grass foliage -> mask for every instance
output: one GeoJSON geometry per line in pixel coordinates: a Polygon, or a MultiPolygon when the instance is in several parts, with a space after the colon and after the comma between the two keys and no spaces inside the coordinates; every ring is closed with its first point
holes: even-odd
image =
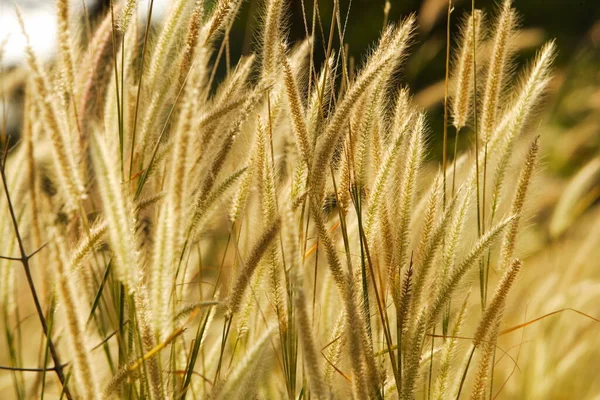
{"type": "Polygon", "coordinates": [[[57,0],[60,45],[55,63],[42,66],[28,45],[23,131],[19,144],[6,150],[2,162],[3,196],[0,200],[0,299],[10,380],[15,397],[108,398],[341,398],[490,398],[498,393],[494,374],[505,308],[518,273],[528,265],[519,259],[518,241],[539,153],[539,140],[526,132],[548,85],[555,48],[552,41],[542,47],[529,65],[516,72],[513,63],[518,18],[510,0],[504,1],[492,17],[479,10],[464,18],[461,30],[449,36],[444,160],[434,172],[426,161],[431,134],[424,111],[414,104],[409,89],[399,85],[416,24],[414,15],[388,25],[358,68],[342,48],[333,49],[333,37],[343,38],[343,20],[338,7],[322,41],[314,30],[317,14],[308,19],[306,40],[292,46],[286,40],[287,1],[265,0],[256,52],[227,67],[227,76],[217,83],[215,69],[228,56],[228,33],[242,0],[197,1],[175,0],[160,27],[138,21],[135,0],[116,2],[87,35],[73,24],[67,0],[57,0]],[[473,147],[461,155],[448,144],[461,133],[473,136],[473,147]],[[25,314],[42,323],[21,331],[25,314]],[[326,62],[316,69],[313,62],[316,52],[324,53],[326,62]],[[21,302],[34,296],[36,311],[21,302]],[[22,365],[40,365],[27,371],[22,365]]]}

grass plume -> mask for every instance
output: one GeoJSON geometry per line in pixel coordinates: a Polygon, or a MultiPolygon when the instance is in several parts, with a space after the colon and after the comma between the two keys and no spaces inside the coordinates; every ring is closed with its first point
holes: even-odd
{"type": "Polygon", "coordinates": [[[484,34],[484,10],[474,10],[463,21],[453,54],[454,64],[444,84],[455,134],[474,128],[478,144],[464,152],[456,143],[453,166],[438,163],[436,122],[401,82],[437,50],[435,42],[417,51],[417,64],[407,56],[416,28],[416,15],[394,21],[394,4],[386,2],[382,33],[357,69],[344,17],[346,3],[334,0],[331,16],[321,2],[302,4],[307,35],[296,43],[288,36],[286,17],[297,10],[284,0],[266,0],[260,5],[263,18],[247,24],[258,45],[244,44],[243,57],[237,59],[237,17],[248,10],[241,0],[173,1],[162,21],[138,18],[138,1],[115,1],[79,44],[77,34],[81,29],[68,1],[57,0],[59,46],[55,62],[41,63],[27,40],[22,141],[2,142],[2,178],[7,196],[0,199],[0,232],[8,238],[0,244],[1,371],[10,370],[6,386],[19,398],[50,396],[64,391],[67,398],[261,398],[318,399],[451,398],[463,390],[478,399],[493,394],[493,377],[504,376],[507,368],[495,356],[505,331],[501,323],[512,293],[519,293],[516,277],[521,268],[523,220],[530,215],[527,201],[543,143],[528,134],[535,110],[549,86],[556,45],[548,41],[521,74],[511,74],[517,15],[509,0],[503,2],[491,38],[484,34]],[[477,265],[489,271],[480,282],[494,284],[493,270],[503,275],[482,312],[472,310],[481,304],[469,297],[477,265]],[[19,297],[24,286],[32,293],[42,328],[25,322],[31,310],[19,297]],[[11,267],[14,262],[25,265],[27,281],[11,267]],[[46,368],[22,368],[33,359],[46,368]],[[474,87],[478,75],[484,77],[482,88],[474,87]],[[520,173],[512,177],[510,168],[520,164],[520,173]],[[58,374],[58,381],[47,378],[47,370],[58,374]]]}

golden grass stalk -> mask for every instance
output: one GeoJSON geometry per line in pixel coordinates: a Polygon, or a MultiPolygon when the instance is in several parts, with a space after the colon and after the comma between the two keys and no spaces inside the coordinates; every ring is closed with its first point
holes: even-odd
{"type": "Polygon", "coordinates": [[[402,125],[398,127],[391,145],[376,174],[371,194],[369,198],[369,205],[367,211],[365,226],[365,231],[368,238],[371,237],[372,228],[378,213],[385,199],[385,192],[394,163],[397,162],[397,157],[401,150],[403,142],[405,139],[406,132],[408,125],[413,119],[409,116],[403,120],[402,125]]]}
{"type": "Polygon", "coordinates": [[[461,31],[460,38],[460,48],[454,70],[456,75],[453,77],[454,85],[454,89],[451,99],[452,105],[451,109],[452,113],[453,123],[457,131],[461,129],[466,125],[472,103],[474,65],[473,60],[475,56],[474,49],[480,48],[479,42],[481,33],[480,32],[481,23],[483,19],[483,12],[477,9],[474,14],[469,17],[461,31]]]}
{"type": "Polygon", "coordinates": [[[398,202],[398,208],[396,212],[397,229],[395,261],[394,262],[398,269],[402,268],[407,265],[410,245],[410,232],[409,227],[412,215],[417,186],[417,181],[423,155],[424,141],[424,128],[425,118],[423,114],[419,114],[409,137],[404,158],[404,163],[402,171],[402,176],[399,187],[401,191],[398,202]]]}
{"type": "Polygon", "coordinates": [[[55,156],[54,161],[58,174],[59,181],[68,210],[71,211],[76,210],[80,199],[85,197],[85,189],[74,158],[67,133],[68,128],[59,123],[60,119],[58,113],[52,102],[52,96],[48,87],[47,78],[38,63],[30,43],[29,37],[25,30],[25,27],[20,12],[17,13],[21,29],[26,38],[26,57],[28,65],[33,75],[34,87],[34,92],[38,100],[38,106],[41,112],[44,124],[48,130],[48,134],[51,140],[55,156]]]}
{"type": "MultiPolygon", "coordinates": [[[[264,128],[261,123],[257,123],[257,133],[250,160],[250,165],[248,171],[238,189],[234,197],[230,213],[230,217],[232,221],[236,221],[245,211],[253,179],[264,170],[265,157],[266,145],[264,128]]],[[[262,180],[259,180],[259,185],[261,184],[262,180]]]]}
{"type": "MultiPolygon", "coordinates": [[[[262,157],[262,171],[259,172],[259,184],[262,214],[264,222],[268,225],[272,221],[274,220],[277,214],[277,205],[275,176],[274,165],[272,164],[274,161],[270,156],[272,153],[272,138],[269,146],[268,142],[263,148],[264,153],[262,157]]],[[[267,129],[264,125],[261,118],[258,116],[257,123],[257,130],[259,137],[267,138],[267,129]]]]}
{"type": "Polygon", "coordinates": [[[467,313],[467,304],[470,296],[468,294],[465,299],[457,316],[456,321],[450,335],[445,341],[441,357],[439,369],[435,384],[435,390],[433,398],[437,400],[443,400],[448,393],[453,393],[448,388],[450,377],[452,370],[452,364],[457,345],[459,340],[458,338],[467,313]]]}
{"type": "Polygon", "coordinates": [[[508,294],[522,266],[522,262],[516,258],[505,272],[497,286],[491,301],[486,308],[475,332],[473,341],[472,348],[482,347],[482,352],[472,390],[471,399],[481,399],[485,398],[488,386],[491,363],[495,348],[499,327],[501,323],[508,294]]]}
{"type": "Polygon", "coordinates": [[[56,4],[58,17],[58,29],[59,53],[61,61],[61,66],[60,70],[66,85],[66,89],[68,93],[73,94],[76,88],[74,84],[74,77],[72,39],[70,29],[69,0],[57,0],[56,4]]]}
{"type": "Polygon", "coordinates": [[[414,398],[414,394],[416,387],[416,383],[418,379],[420,371],[420,365],[422,354],[422,350],[425,334],[427,330],[427,324],[424,319],[418,319],[414,325],[415,327],[412,333],[407,341],[407,345],[403,354],[404,360],[404,367],[402,385],[399,398],[414,398]]]}
{"type": "Polygon", "coordinates": [[[245,290],[248,286],[253,275],[260,261],[272,242],[278,234],[281,226],[281,220],[278,218],[271,222],[264,230],[254,245],[245,262],[243,268],[232,287],[227,304],[231,314],[235,314],[239,311],[245,290]]]}
{"type": "Polygon", "coordinates": [[[130,294],[137,287],[140,280],[139,254],[136,244],[136,237],[131,204],[123,190],[119,178],[118,168],[119,162],[115,162],[115,151],[109,149],[102,137],[95,137],[91,147],[93,164],[108,230],[109,243],[114,254],[115,262],[115,271],[119,279],[125,286],[130,294]]]}
{"type": "MultiPolygon", "coordinates": [[[[370,146],[377,123],[375,119],[379,116],[379,108],[382,95],[382,91],[380,85],[371,89],[371,94],[364,97],[367,102],[366,109],[361,107],[358,129],[352,136],[358,141],[352,146],[355,153],[354,158],[354,183],[360,188],[366,186],[369,161],[370,146]]],[[[383,79],[379,82],[385,82],[383,79]]]]}
{"type": "Polygon", "coordinates": [[[331,56],[326,62],[328,65],[323,67],[320,73],[316,84],[311,93],[309,93],[308,118],[308,124],[310,136],[311,149],[314,150],[317,139],[324,127],[324,114],[330,103],[332,88],[331,81],[332,77],[335,77],[335,56],[331,56]]]}
{"type": "Polygon", "coordinates": [[[427,253],[428,253],[428,248],[431,242],[431,237],[435,221],[436,223],[437,208],[439,203],[441,188],[440,176],[436,175],[432,184],[432,189],[428,195],[427,204],[424,216],[418,245],[416,249],[415,264],[416,265],[422,266],[427,253]]]}
{"type": "Polygon", "coordinates": [[[197,45],[199,32],[202,25],[202,19],[204,11],[204,2],[201,0],[196,0],[194,4],[188,24],[187,31],[184,41],[184,45],[182,51],[182,59],[180,69],[180,77],[179,81],[182,83],[187,75],[192,63],[197,45]]]}
{"type": "Polygon", "coordinates": [[[101,241],[107,230],[107,225],[104,219],[99,218],[91,226],[86,236],[80,239],[72,252],[70,260],[70,265],[74,268],[80,267],[85,260],[96,250],[99,248],[101,241]]]}
{"type": "Polygon", "coordinates": [[[225,25],[228,20],[233,17],[232,11],[236,11],[239,6],[240,0],[219,0],[209,20],[206,24],[201,35],[204,39],[204,45],[208,44],[214,38],[214,34],[220,31],[225,25]]]}
{"type": "MultiPolygon", "coordinates": [[[[279,320],[279,327],[280,335],[283,337],[288,330],[288,326],[285,296],[285,290],[282,284],[281,271],[283,265],[280,255],[278,243],[270,243],[268,250],[267,262],[269,267],[270,289],[272,296],[272,301],[274,308],[279,320]]],[[[266,227],[275,220],[278,214],[278,209],[274,168],[273,159],[265,154],[264,157],[265,161],[263,170],[259,177],[261,190],[260,195],[263,220],[266,227]]],[[[259,116],[257,123],[259,132],[266,131],[259,116]]],[[[272,153],[272,140],[270,148],[272,153]]]]}
{"type": "Polygon", "coordinates": [[[441,278],[445,279],[449,271],[451,271],[455,263],[457,246],[458,246],[466,223],[467,215],[469,209],[472,192],[472,188],[468,187],[465,191],[460,207],[457,212],[447,233],[443,255],[443,264],[441,278]]]}
{"type": "Polygon", "coordinates": [[[81,307],[81,292],[78,286],[78,280],[72,268],[69,268],[69,263],[63,258],[67,253],[63,240],[59,233],[55,231],[51,234],[53,242],[51,251],[57,270],[56,286],[60,301],[63,305],[67,322],[66,327],[67,341],[70,351],[73,355],[73,373],[78,392],[81,396],[87,399],[100,399],[99,380],[97,375],[88,350],[89,345],[86,334],[85,321],[81,307]]]}
{"type": "MultiPolygon", "coordinates": [[[[164,62],[169,58],[167,56],[177,38],[177,31],[182,23],[183,14],[187,5],[187,0],[176,0],[172,5],[163,24],[162,29],[154,46],[150,60],[150,64],[148,68],[147,79],[146,81],[150,88],[153,88],[156,80],[161,74],[164,67],[164,62]]],[[[196,15],[192,14],[193,18],[196,15]]]]}
{"type": "Polygon", "coordinates": [[[524,82],[520,93],[513,108],[510,113],[507,122],[500,123],[499,128],[504,128],[502,139],[498,138],[494,138],[493,148],[496,148],[498,141],[503,140],[500,144],[500,152],[499,160],[496,167],[492,196],[491,217],[493,219],[500,202],[501,190],[503,186],[505,174],[509,163],[516,138],[519,135],[527,121],[528,116],[532,113],[532,109],[548,84],[550,66],[553,60],[555,51],[553,42],[549,42],[542,49],[538,55],[537,59],[531,67],[531,71],[528,77],[524,82]]]}
{"type": "Polygon", "coordinates": [[[468,270],[472,267],[487,248],[491,246],[494,241],[498,238],[515,217],[511,216],[503,220],[487,231],[475,244],[464,259],[459,263],[455,267],[450,273],[448,277],[442,284],[437,291],[428,307],[422,312],[427,314],[427,319],[431,324],[435,321],[442,309],[442,307],[448,300],[456,289],[459,283],[468,270]]]}
{"type": "Polygon", "coordinates": [[[353,369],[356,376],[353,387],[355,394],[362,398],[368,395],[375,382],[370,380],[366,365],[363,360],[363,343],[362,336],[366,334],[364,326],[364,321],[359,311],[359,307],[356,302],[354,285],[350,276],[343,271],[335,246],[330,235],[323,222],[323,218],[317,205],[313,204],[311,208],[313,217],[319,237],[321,243],[325,250],[329,268],[337,287],[343,302],[346,316],[345,327],[346,334],[349,336],[349,351],[353,369]]]}
{"type": "Polygon", "coordinates": [[[516,22],[516,17],[515,12],[511,5],[512,0],[505,0],[502,6],[502,10],[496,25],[496,30],[494,34],[492,54],[485,84],[481,109],[480,130],[480,134],[484,143],[488,141],[497,122],[497,116],[500,105],[500,99],[508,62],[511,50],[511,40],[514,33],[516,22]]]}
{"type": "Polygon", "coordinates": [[[299,339],[302,345],[304,366],[308,379],[311,392],[318,398],[323,398],[327,397],[327,389],[323,377],[319,361],[320,357],[316,344],[307,306],[308,306],[304,285],[305,279],[301,264],[301,257],[298,245],[299,241],[294,219],[294,212],[288,205],[284,212],[284,219],[285,237],[284,247],[286,250],[286,266],[291,272],[294,287],[294,308],[297,325],[299,339]]]}
{"type": "Polygon", "coordinates": [[[489,334],[490,339],[481,345],[481,353],[478,366],[473,385],[470,398],[473,400],[482,400],[487,398],[487,393],[489,386],[491,364],[493,361],[496,345],[496,339],[499,329],[500,321],[497,319],[489,334]]]}
{"type": "Polygon", "coordinates": [[[300,153],[301,158],[310,169],[310,162],[312,158],[312,148],[309,139],[308,129],[305,118],[305,113],[297,83],[289,62],[282,47],[282,58],[284,78],[284,82],[291,113],[291,117],[298,148],[300,153]]]}
{"type": "MultiPolygon", "coordinates": [[[[495,129],[487,147],[489,155],[497,152],[504,153],[499,147],[514,140],[522,130],[524,125],[541,99],[544,92],[547,88],[550,80],[550,72],[556,49],[554,42],[551,41],[544,45],[542,49],[537,54],[536,59],[528,70],[526,74],[511,106],[503,118],[495,129]]],[[[473,167],[469,180],[475,182],[475,168],[473,167]]],[[[480,163],[483,162],[483,156],[486,149],[480,149],[480,163]]]]}
{"type": "Polygon", "coordinates": [[[333,377],[337,373],[334,366],[338,364],[342,354],[343,347],[345,343],[342,339],[346,317],[344,313],[340,313],[335,321],[334,326],[328,341],[329,345],[326,350],[324,363],[325,367],[325,373],[324,380],[327,385],[332,386],[333,377]]]}
{"type": "Polygon", "coordinates": [[[501,249],[500,256],[501,268],[508,268],[511,259],[513,258],[517,240],[516,239],[518,233],[520,220],[521,220],[528,189],[530,185],[535,167],[539,150],[538,139],[537,137],[530,147],[520,174],[512,204],[511,211],[516,217],[514,221],[509,226],[504,238],[501,249]]]}
{"type": "Polygon", "coordinates": [[[460,196],[456,195],[451,201],[443,212],[442,216],[433,228],[429,238],[424,238],[422,247],[418,249],[415,261],[415,275],[413,287],[413,301],[415,305],[419,304],[423,291],[427,289],[426,284],[430,268],[432,267],[435,256],[439,248],[443,247],[442,243],[453,216],[460,196]]]}
{"type": "Polygon", "coordinates": [[[284,9],[284,1],[280,0],[268,0],[266,5],[264,27],[262,41],[262,63],[261,74],[263,79],[270,79],[274,77],[278,69],[278,62],[281,58],[279,54],[281,50],[279,45],[282,41],[282,28],[284,9]]]}
{"type": "Polygon", "coordinates": [[[385,31],[378,47],[351,87],[338,104],[328,124],[315,154],[311,173],[314,195],[321,197],[328,166],[337,145],[344,132],[343,126],[351,113],[357,100],[363,95],[374,79],[385,67],[388,63],[402,56],[413,30],[414,18],[408,18],[397,29],[389,28],[385,31]]]}
{"type": "Polygon", "coordinates": [[[138,15],[134,15],[137,10],[137,0],[124,0],[123,10],[120,17],[118,21],[117,27],[121,33],[125,33],[129,25],[131,18],[136,18],[138,15]]]}
{"type": "Polygon", "coordinates": [[[522,266],[522,262],[518,259],[515,259],[507,270],[506,270],[497,286],[496,290],[481,319],[474,334],[473,345],[478,346],[487,338],[490,331],[496,322],[501,316],[503,312],[507,296],[522,266]]]}
{"type": "Polygon", "coordinates": [[[222,399],[238,398],[242,396],[252,395],[256,390],[262,374],[267,369],[266,354],[269,345],[272,340],[271,336],[275,330],[275,326],[269,326],[246,352],[244,357],[229,374],[227,378],[216,385],[211,394],[211,398],[222,399]]]}
{"type": "Polygon", "coordinates": [[[94,108],[97,98],[102,98],[106,88],[104,63],[108,63],[113,51],[112,43],[113,27],[110,13],[103,18],[90,42],[87,49],[80,62],[81,66],[77,72],[77,82],[79,97],[78,110],[79,126],[84,134],[87,130],[87,124],[83,123],[85,116],[93,115],[94,108]]]}
{"type": "MultiPolygon", "coordinates": [[[[146,286],[140,282],[133,289],[133,296],[135,307],[135,317],[142,344],[141,349],[142,354],[146,354],[156,347],[156,339],[152,323],[153,317],[148,296],[148,292],[146,286]]],[[[146,361],[146,368],[149,374],[144,374],[142,379],[148,381],[148,385],[150,389],[150,399],[155,400],[166,398],[162,382],[161,370],[157,358],[154,356],[146,361]]]]}

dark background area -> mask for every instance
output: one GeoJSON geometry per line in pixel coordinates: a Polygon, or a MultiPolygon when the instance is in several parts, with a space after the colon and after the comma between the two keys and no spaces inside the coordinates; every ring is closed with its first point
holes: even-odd
{"type": "MultiPolygon", "coordinates": [[[[539,28],[547,41],[555,37],[559,51],[557,63],[563,66],[571,58],[593,26],[600,18],[600,0],[514,0],[513,5],[521,16],[521,28],[539,28]]],[[[391,0],[389,20],[396,23],[412,13],[418,14],[420,27],[412,48],[412,56],[424,43],[428,43],[427,54],[416,54],[425,58],[427,62],[420,61],[419,68],[414,67],[405,71],[406,78],[414,93],[444,76],[447,0],[391,0]]],[[[349,54],[359,61],[366,51],[379,37],[383,24],[385,0],[339,0],[343,21],[350,8],[345,35],[345,42],[349,44],[349,54]]],[[[232,63],[242,54],[248,54],[256,44],[256,36],[264,6],[265,0],[245,0],[234,24],[230,36],[232,63]]],[[[305,38],[305,27],[303,17],[303,2],[305,7],[308,26],[310,31],[314,0],[285,0],[287,4],[287,17],[289,38],[293,43],[305,38]]],[[[454,0],[454,10],[451,16],[451,28],[456,33],[459,24],[471,8],[471,0],[454,0]]],[[[486,28],[491,28],[491,23],[501,3],[499,0],[476,0],[475,7],[486,11],[486,28]]],[[[334,0],[317,0],[326,40],[328,35],[334,0]]],[[[100,0],[100,5],[96,8],[96,12],[108,5],[110,0],[100,0]]],[[[323,38],[317,22],[317,45],[323,38]]],[[[317,62],[322,62],[323,52],[317,51],[317,62]]],[[[336,33],[334,45],[339,46],[336,33]]]]}
{"type": "MultiPolygon", "coordinates": [[[[523,39],[531,43],[519,51],[515,61],[515,65],[522,65],[533,57],[537,49],[548,40],[555,39],[558,50],[555,73],[556,78],[551,97],[546,103],[550,111],[544,122],[566,130],[587,116],[577,106],[565,105],[570,93],[585,87],[600,87],[600,0],[513,0],[513,5],[520,16],[520,26],[524,31],[523,39]]],[[[448,0],[390,0],[389,22],[398,22],[412,13],[416,13],[419,26],[410,49],[410,53],[399,76],[399,84],[408,85],[420,104],[427,108],[429,125],[433,136],[431,142],[432,157],[437,158],[441,153],[441,137],[443,122],[443,109],[439,83],[445,76],[446,22],[448,0]]],[[[383,27],[385,0],[339,0],[343,22],[348,15],[344,42],[349,45],[349,55],[355,58],[356,65],[360,65],[365,54],[378,38],[383,27]]],[[[235,65],[240,55],[249,53],[258,48],[257,36],[264,7],[265,0],[245,0],[231,30],[230,37],[231,64],[235,65]]],[[[302,41],[306,35],[303,13],[304,6],[309,32],[311,28],[314,0],[285,0],[287,5],[288,38],[292,43],[302,41]]],[[[324,36],[317,21],[316,28],[315,67],[319,68],[324,58],[323,44],[328,38],[334,0],[317,0],[324,36]]],[[[461,22],[471,10],[471,0],[453,0],[454,9],[451,15],[451,45],[456,48],[455,38],[461,22]]],[[[475,0],[475,7],[484,10],[486,17],[484,27],[488,32],[492,30],[494,20],[502,1],[498,0],[475,0]]],[[[219,65],[217,81],[225,75],[226,66],[223,59],[219,65]]],[[[109,0],[98,0],[102,3],[92,11],[99,12],[109,4],[109,0]]],[[[464,135],[459,147],[469,146],[468,137],[473,135],[464,135]]],[[[333,43],[335,49],[340,47],[337,31],[333,43]]],[[[588,151],[593,153],[596,146],[590,145],[588,151]]]]}

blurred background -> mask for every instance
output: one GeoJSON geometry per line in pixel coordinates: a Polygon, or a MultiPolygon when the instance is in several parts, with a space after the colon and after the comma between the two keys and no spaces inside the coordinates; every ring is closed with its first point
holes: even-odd
{"type": "MultiPolygon", "coordinates": [[[[541,135],[542,163],[530,200],[531,217],[519,250],[525,261],[526,268],[513,294],[507,324],[511,326],[559,310],[571,308],[600,318],[597,304],[600,299],[600,0],[514,0],[513,4],[521,16],[521,32],[517,45],[519,50],[515,59],[515,73],[533,57],[536,50],[546,41],[556,39],[558,50],[554,77],[549,93],[525,136],[541,135]]],[[[520,366],[502,392],[502,398],[553,399],[600,399],[600,385],[595,368],[600,357],[600,324],[572,311],[563,311],[502,339],[501,347],[509,350],[520,366]]],[[[411,13],[418,14],[419,28],[397,84],[409,86],[416,102],[427,111],[431,135],[429,160],[432,169],[438,167],[441,156],[446,39],[447,0],[395,0],[390,2],[388,21],[398,21],[411,13]]],[[[19,29],[14,6],[20,6],[35,52],[50,64],[56,47],[54,0],[0,0],[0,43],[5,42],[0,81],[2,121],[6,120],[6,131],[13,137],[19,137],[21,89],[26,73],[22,68],[24,39],[19,29]]],[[[357,66],[380,33],[385,21],[385,0],[340,0],[341,17],[345,24],[345,43],[357,66]]],[[[246,0],[243,4],[230,33],[230,64],[234,66],[241,55],[250,53],[257,45],[256,33],[260,23],[263,0],[246,0]]],[[[288,24],[290,41],[301,41],[311,29],[314,0],[289,0],[288,24]]],[[[316,25],[316,66],[321,65],[324,56],[323,43],[327,41],[334,0],[317,0],[321,24],[316,25]]],[[[86,13],[92,22],[107,9],[110,0],[73,0],[73,12],[82,21],[86,13]]],[[[452,39],[471,5],[469,0],[456,0],[451,16],[450,30],[452,39]]],[[[476,7],[485,9],[486,27],[490,28],[498,7],[498,0],[476,0],[476,7]]],[[[153,22],[159,23],[161,15],[169,8],[169,0],[154,0],[153,22]]],[[[471,149],[473,134],[461,134],[460,149],[471,149]]],[[[512,367],[505,358],[508,367],[500,370],[499,382],[507,381],[512,367]]],[[[140,1],[140,19],[146,15],[148,0],[140,1]]],[[[227,67],[222,59],[218,73],[223,76],[227,67]]],[[[450,146],[454,139],[454,130],[449,130],[450,146]]],[[[332,44],[339,49],[337,33],[332,44]]]]}
{"type": "MultiPolygon", "coordinates": [[[[539,46],[547,40],[555,39],[559,50],[553,96],[548,103],[553,103],[550,123],[568,127],[587,118],[582,113],[589,105],[597,111],[600,95],[597,90],[600,84],[600,0],[514,0],[514,5],[520,14],[522,32],[517,46],[520,50],[516,59],[517,65],[531,58],[539,46]],[[575,105],[568,95],[574,91],[579,99],[575,105]],[[586,95],[579,98],[579,90],[583,90],[586,95]]],[[[434,133],[442,131],[443,80],[445,71],[446,26],[447,0],[391,0],[388,21],[398,21],[412,13],[418,14],[419,29],[412,46],[411,53],[399,78],[399,84],[409,85],[417,103],[429,110],[430,124],[434,133]]],[[[19,7],[23,15],[27,30],[37,54],[45,60],[50,60],[56,45],[56,27],[53,0],[0,0],[0,43],[6,41],[1,64],[5,71],[20,65],[23,60],[24,36],[20,33],[14,5],[19,7]]],[[[385,0],[339,0],[342,19],[346,27],[344,44],[348,46],[348,53],[358,65],[369,48],[378,38],[384,23],[385,0]]],[[[230,64],[235,64],[240,55],[249,54],[257,45],[256,34],[260,21],[263,0],[245,0],[230,33],[230,64]]],[[[289,38],[293,43],[302,40],[311,29],[314,0],[288,0],[288,15],[289,38]]],[[[315,66],[321,65],[325,53],[323,49],[328,37],[334,0],[317,0],[320,23],[316,24],[316,43],[315,66]]],[[[83,19],[86,14],[94,21],[109,8],[110,0],[71,0],[73,13],[83,19]]],[[[458,26],[470,9],[472,3],[467,0],[454,0],[451,18],[451,34],[457,32],[458,26]]],[[[485,10],[489,27],[498,7],[498,0],[476,0],[476,7],[485,10]]],[[[170,0],[153,0],[153,22],[158,23],[170,5],[170,0]]],[[[596,134],[592,136],[585,149],[578,149],[589,155],[598,149],[598,133],[596,124],[596,134]]],[[[145,18],[150,0],[139,0],[140,18],[145,18]]],[[[4,93],[18,88],[14,81],[3,78],[4,93]]],[[[9,118],[9,130],[18,128],[18,118],[9,118]]],[[[436,139],[433,143],[433,154],[438,158],[441,149],[436,139]]],[[[221,62],[217,75],[222,77],[226,70],[225,62],[221,62]]],[[[573,171],[582,165],[560,165],[573,171]]],[[[334,48],[340,48],[337,33],[333,42],[334,48]]]]}

